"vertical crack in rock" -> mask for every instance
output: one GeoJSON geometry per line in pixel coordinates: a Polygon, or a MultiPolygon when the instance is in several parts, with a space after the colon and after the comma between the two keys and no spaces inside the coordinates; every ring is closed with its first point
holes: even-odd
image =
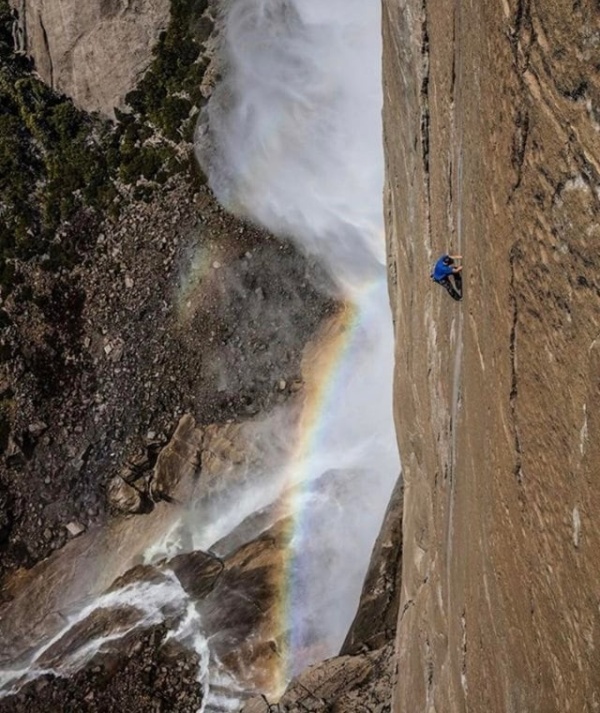
{"type": "Polygon", "coordinates": [[[512,321],[510,333],[509,349],[511,373],[510,409],[514,432],[515,462],[514,473],[517,482],[521,487],[523,478],[522,467],[522,453],[518,422],[516,404],[518,393],[517,350],[518,303],[515,282],[515,263],[520,256],[520,250],[517,243],[514,243],[510,252],[510,298],[512,310],[512,321]]]}
{"type": "Polygon", "coordinates": [[[509,36],[519,88],[523,100],[518,103],[519,107],[516,111],[514,121],[515,129],[513,137],[511,156],[511,162],[516,174],[515,182],[510,191],[509,198],[510,202],[521,183],[530,125],[529,111],[524,107],[527,94],[524,77],[525,73],[529,70],[531,50],[535,40],[535,33],[531,16],[529,0],[518,0],[514,18],[514,24],[509,36]]]}
{"type": "Polygon", "coordinates": [[[466,616],[466,610],[464,607],[461,616],[461,628],[462,632],[461,645],[461,656],[462,660],[461,669],[461,683],[464,693],[466,699],[468,689],[467,676],[467,639],[466,616]]]}
{"type": "Polygon", "coordinates": [[[511,190],[509,201],[521,184],[530,125],[529,115],[527,110],[519,109],[516,114],[514,122],[515,124],[515,130],[513,138],[511,157],[511,162],[516,174],[515,182],[511,190]]]}
{"type": "Polygon", "coordinates": [[[431,645],[428,636],[425,641],[425,650],[426,672],[427,701],[429,706],[431,699],[433,688],[434,674],[435,670],[431,645]]]}
{"type": "Polygon", "coordinates": [[[430,215],[431,205],[431,185],[429,160],[430,144],[430,124],[429,91],[430,67],[428,22],[427,9],[427,0],[422,0],[421,49],[421,67],[422,75],[420,92],[421,118],[420,122],[421,130],[421,143],[426,199],[425,203],[427,235],[431,244],[431,219],[430,215]]]}
{"type": "Polygon", "coordinates": [[[456,22],[457,14],[455,10],[453,10],[452,17],[452,61],[451,74],[450,97],[451,104],[454,108],[455,102],[457,72],[457,43],[456,22]]]}
{"type": "Polygon", "coordinates": [[[45,26],[43,21],[42,14],[38,12],[38,20],[40,28],[42,33],[43,41],[46,52],[48,63],[49,73],[48,82],[51,87],[55,87],[54,76],[54,69],[52,55],[50,50],[48,34],[45,26]]]}
{"type": "Polygon", "coordinates": [[[399,624],[401,623],[405,615],[410,608],[414,606],[415,602],[415,598],[413,597],[406,601],[403,607],[399,617],[399,624]]]}
{"type": "Polygon", "coordinates": [[[529,65],[531,50],[535,40],[535,33],[531,16],[530,4],[529,0],[518,0],[517,6],[514,17],[514,21],[512,29],[509,35],[510,42],[516,66],[521,75],[528,69],[529,65]]]}
{"type": "MultiPolygon", "coordinates": [[[[457,56],[458,52],[457,41],[457,28],[458,14],[453,8],[452,19],[452,60],[450,92],[450,113],[451,135],[453,138],[456,134],[456,92],[457,70],[457,56]]],[[[454,168],[453,151],[448,151],[447,181],[448,198],[447,205],[447,219],[448,229],[453,241],[455,236],[454,213],[454,201],[453,178],[454,168]]]]}

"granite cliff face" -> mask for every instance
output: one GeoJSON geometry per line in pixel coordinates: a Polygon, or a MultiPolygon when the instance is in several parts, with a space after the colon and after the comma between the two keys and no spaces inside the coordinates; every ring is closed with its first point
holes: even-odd
{"type": "Polygon", "coordinates": [[[17,39],[22,49],[33,57],[40,77],[57,91],[72,97],[76,105],[88,111],[98,111],[110,116],[120,106],[126,94],[133,89],[150,63],[152,49],[168,22],[170,13],[170,0],[102,0],[98,2],[80,2],[76,0],[10,0],[20,17],[17,39]]]}
{"type": "Polygon", "coordinates": [[[597,665],[600,625],[598,603],[600,534],[593,523],[600,504],[598,435],[599,330],[598,233],[600,162],[597,67],[600,59],[600,26],[594,3],[383,1],[386,188],[390,283],[397,337],[396,403],[405,485],[402,593],[397,638],[399,680],[395,700],[396,711],[594,711],[600,707],[600,670],[597,665]],[[428,277],[433,260],[448,249],[464,255],[465,300],[456,305],[428,277]]]}

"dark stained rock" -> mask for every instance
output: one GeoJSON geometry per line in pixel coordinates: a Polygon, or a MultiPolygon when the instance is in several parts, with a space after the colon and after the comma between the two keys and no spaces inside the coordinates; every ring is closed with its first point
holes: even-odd
{"type": "Polygon", "coordinates": [[[168,561],[168,565],[176,575],[187,593],[192,597],[199,600],[204,598],[214,589],[225,566],[223,561],[214,556],[200,551],[177,556],[168,561]]]}
{"type": "Polygon", "coordinates": [[[218,585],[204,602],[202,609],[208,632],[218,637],[224,632],[235,631],[237,637],[242,641],[253,632],[261,629],[260,623],[268,628],[275,624],[269,617],[277,603],[280,582],[279,575],[285,556],[285,548],[290,537],[288,520],[284,518],[255,539],[239,548],[225,559],[225,568],[219,580],[218,585]]]}
{"type": "Polygon", "coordinates": [[[278,644],[282,634],[279,604],[280,600],[281,574],[285,561],[287,544],[290,536],[288,519],[283,519],[256,538],[241,547],[225,558],[225,568],[220,575],[216,585],[200,604],[200,612],[205,633],[210,639],[212,652],[241,683],[254,690],[269,690],[272,686],[274,673],[280,660],[278,644]]]}

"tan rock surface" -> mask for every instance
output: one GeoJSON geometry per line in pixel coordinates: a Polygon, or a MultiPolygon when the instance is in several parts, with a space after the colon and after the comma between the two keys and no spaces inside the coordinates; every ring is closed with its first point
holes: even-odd
{"type": "Polygon", "coordinates": [[[192,483],[199,469],[203,438],[203,431],[197,427],[192,415],[187,414],[180,419],[176,430],[168,444],[160,453],[150,481],[150,490],[154,501],[165,499],[172,502],[180,491],[180,483],[188,484],[186,497],[193,491],[192,483]]]}
{"type": "Polygon", "coordinates": [[[94,2],[83,2],[79,0],[10,0],[19,13],[23,47],[33,58],[41,78],[58,91],[72,97],[77,105],[86,110],[112,115],[115,107],[120,106],[126,94],[132,90],[150,63],[152,50],[161,32],[168,25],[170,0],[102,0],[94,2]]]}
{"type": "Polygon", "coordinates": [[[590,3],[384,1],[384,112],[387,167],[386,209],[397,342],[396,403],[405,481],[403,584],[397,641],[399,676],[394,708],[405,713],[424,711],[592,711],[600,709],[599,635],[600,531],[593,523],[600,506],[598,435],[599,304],[597,243],[600,175],[600,137],[597,131],[599,36],[597,8],[590,3]],[[464,254],[465,301],[456,304],[428,278],[432,262],[448,248],[464,254]]]}
{"type": "Polygon", "coordinates": [[[375,651],[354,656],[340,656],[329,659],[309,668],[292,681],[278,702],[274,707],[266,696],[252,698],[244,706],[241,713],[268,713],[273,710],[282,711],[289,713],[333,711],[340,713],[353,713],[357,711],[368,711],[372,713],[383,713],[390,710],[391,695],[395,678],[395,659],[393,642],[375,651]]]}

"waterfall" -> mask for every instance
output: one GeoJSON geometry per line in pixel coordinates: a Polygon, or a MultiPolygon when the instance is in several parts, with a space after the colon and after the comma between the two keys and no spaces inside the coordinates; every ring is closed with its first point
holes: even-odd
{"type": "Polygon", "coordinates": [[[400,467],[392,419],[393,337],[386,285],[382,199],[383,179],[380,6],[369,0],[233,0],[225,17],[223,78],[214,93],[198,132],[197,154],[221,203],[233,212],[290,239],[325,265],[354,313],[320,378],[322,395],[306,414],[286,477],[293,487],[288,504],[294,519],[292,546],[282,585],[282,618],[290,631],[282,682],[319,656],[334,654],[340,645],[355,610],[369,555],[400,467]],[[344,485],[328,495],[312,485],[334,477],[344,485]],[[317,630],[321,636],[318,654],[310,649],[317,630]]]}

